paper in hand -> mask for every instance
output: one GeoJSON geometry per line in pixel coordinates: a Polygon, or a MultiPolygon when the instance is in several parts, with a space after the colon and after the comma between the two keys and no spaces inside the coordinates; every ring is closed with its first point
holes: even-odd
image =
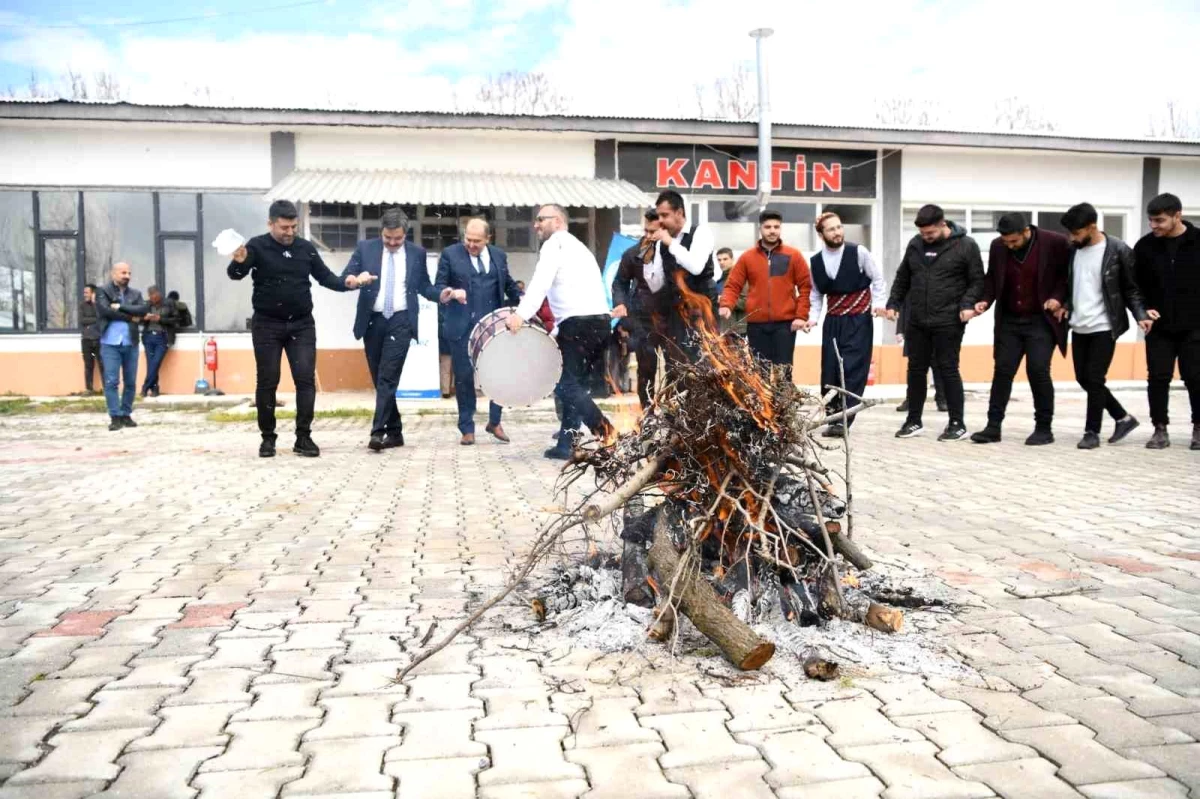
{"type": "Polygon", "coordinates": [[[224,229],[217,236],[212,243],[221,256],[230,256],[240,247],[245,243],[245,238],[232,229],[224,229]]]}

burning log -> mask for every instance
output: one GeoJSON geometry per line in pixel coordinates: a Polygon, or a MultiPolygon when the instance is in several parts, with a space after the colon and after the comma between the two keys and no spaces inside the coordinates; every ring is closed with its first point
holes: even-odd
{"type": "Polygon", "coordinates": [[[674,598],[678,608],[698,629],[717,645],[730,661],[741,670],[754,670],[760,668],[774,655],[775,645],[756,634],[719,600],[709,585],[685,568],[671,541],[666,512],[660,511],[650,552],[650,563],[663,585],[673,585],[667,601],[674,598]]]}

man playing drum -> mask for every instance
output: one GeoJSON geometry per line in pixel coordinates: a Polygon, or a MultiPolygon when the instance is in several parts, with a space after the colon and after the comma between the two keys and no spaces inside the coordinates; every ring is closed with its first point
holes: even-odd
{"type": "Polygon", "coordinates": [[[563,416],[556,446],[545,452],[545,457],[565,460],[570,458],[581,421],[596,436],[607,438],[614,428],[597,407],[584,386],[588,366],[606,346],[610,335],[610,316],[601,272],[595,257],[588,248],[568,231],[567,213],[561,206],[552,204],[540,208],[535,223],[535,231],[543,243],[535,272],[515,313],[507,318],[506,326],[515,335],[526,321],[534,317],[544,298],[548,300],[556,321],[557,341],[563,360],[562,377],[556,390],[563,404],[563,416]]]}
{"type": "MultiPolygon", "coordinates": [[[[450,344],[459,414],[458,427],[461,434],[460,444],[467,446],[475,444],[475,421],[476,398],[474,366],[468,352],[468,341],[472,330],[481,318],[505,305],[517,305],[521,298],[519,288],[508,270],[506,253],[489,243],[490,229],[486,220],[476,218],[468,221],[465,227],[463,241],[446,248],[440,256],[435,283],[441,302],[446,304],[444,337],[450,344]]],[[[485,430],[501,442],[508,443],[509,439],[501,425],[501,406],[492,400],[489,404],[489,420],[485,430]]]]}

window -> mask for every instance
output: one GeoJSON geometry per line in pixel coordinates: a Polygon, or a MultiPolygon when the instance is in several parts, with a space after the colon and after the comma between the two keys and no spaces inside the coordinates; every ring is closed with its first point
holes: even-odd
{"type": "MultiPolygon", "coordinates": [[[[747,214],[742,212],[743,201],[710,201],[707,203],[708,223],[713,224],[723,222],[748,222],[758,225],[758,211],[747,214]]],[[[811,203],[778,202],[768,204],[767,209],[782,214],[784,223],[812,224],[816,217],[816,205],[811,203]]],[[[870,207],[866,205],[869,217],[870,207]]]]}
{"type": "Polygon", "coordinates": [[[131,264],[136,284],[145,279],[152,281],[155,268],[154,245],[153,195],[148,192],[84,192],[85,260],[85,277],[87,282],[99,284],[107,280],[112,265],[118,261],[131,264]]]}
{"type": "Polygon", "coordinates": [[[411,220],[407,233],[412,237],[418,209],[416,205],[371,205],[361,206],[350,203],[308,203],[310,237],[319,248],[330,251],[342,251],[353,250],[361,240],[379,237],[381,229],[379,221],[384,211],[397,207],[411,220]]]}
{"type": "Polygon", "coordinates": [[[258,234],[266,224],[268,205],[259,194],[229,193],[205,193],[203,197],[202,279],[203,303],[198,306],[193,303],[195,299],[179,288],[182,300],[188,302],[198,325],[209,331],[243,331],[248,329],[247,321],[252,314],[250,278],[235,282],[226,275],[229,258],[220,255],[209,244],[221,230],[231,227],[247,238],[258,234]],[[203,310],[203,317],[197,315],[197,306],[203,310]]]}
{"type": "Polygon", "coordinates": [[[78,329],[78,307],[82,293],[78,278],[78,247],[76,237],[47,237],[41,239],[46,305],[45,329],[51,331],[78,329]]]}
{"type": "Polygon", "coordinates": [[[0,192],[0,332],[34,332],[37,327],[36,313],[35,232],[33,220],[33,194],[29,192],[0,192]]]}
{"type": "Polygon", "coordinates": [[[78,222],[78,193],[72,192],[51,191],[53,192],[38,192],[39,227],[40,231],[76,231],[78,222]]]}
{"type": "Polygon", "coordinates": [[[192,193],[158,193],[159,209],[159,230],[174,232],[193,232],[197,230],[197,195],[192,193]]]}
{"type": "Polygon", "coordinates": [[[1125,240],[1125,215],[1121,214],[1106,214],[1102,214],[1102,228],[1104,232],[1118,239],[1125,240]]]}
{"type": "Polygon", "coordinates": [[[1063,235],[1068,235],[1068,231],[1060,224],[1060,220],[1063,214],[1066,209],[1054,211],[1040,211],[1037,215],[1036,225],[1041,229],[1047,230],[1059,233],[1063,235]]]}

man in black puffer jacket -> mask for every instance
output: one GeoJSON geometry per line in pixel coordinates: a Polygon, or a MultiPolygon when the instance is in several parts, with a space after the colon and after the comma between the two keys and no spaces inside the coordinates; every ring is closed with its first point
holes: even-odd
{"type": "Polygon", "coordinates": [[[889,319],[895,320],[907,300],[906,342],[909,348],[907,396],[908,418],[895,436],[905,438],[913,436],[922,430],[921,416],[927,390],[926,376],[932,363],[936,362],[945,385],[949,422],[939,440],[961,440],[966,436],[963,387],[959,367],[959,356],[966,323],[976,315],[975,304],[983,299],[984,273],[979,246],[961,227],[945,220],[943,209],[935,205],[926,205],[919,210],[914,223],[920,232],[910,242],[895,276],[887,306],[889,319]]]}

